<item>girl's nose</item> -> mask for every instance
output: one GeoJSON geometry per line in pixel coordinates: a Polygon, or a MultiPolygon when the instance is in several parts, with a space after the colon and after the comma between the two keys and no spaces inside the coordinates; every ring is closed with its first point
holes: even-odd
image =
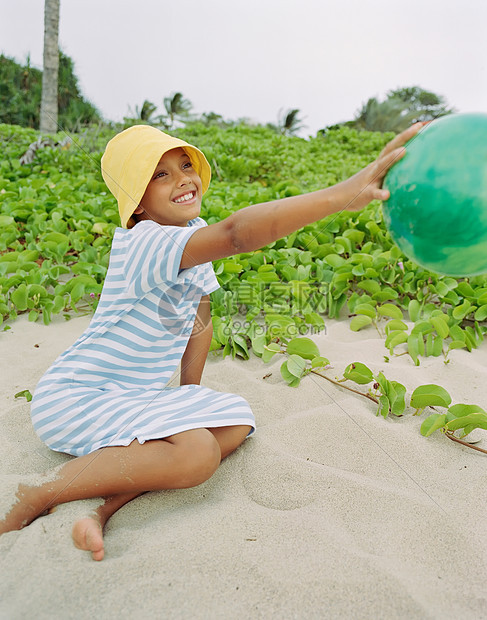
{"type": "Polygon", "coordinates": [[[187,173],[183,172],[182,172],[180,177],[178,180],[178,184],[181,186],[191,184],[191,179],[187,173]]]}

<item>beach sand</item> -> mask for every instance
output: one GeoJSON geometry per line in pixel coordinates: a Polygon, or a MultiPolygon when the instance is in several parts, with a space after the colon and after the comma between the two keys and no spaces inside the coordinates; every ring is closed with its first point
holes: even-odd
{"type": "MultiPolygon", "coordinates": [[[[12,619],[32,617],[74,619],[103,618],[373,618],[487,618],[487,534],[486,521],[487,457],[437,434],[425,440],[419,433],[422,418],[408,414],[399,420],[376,418],[374,404],[313,375],[304,379],[298,388],[289,388],[280,377],[281,355],[266,365],[257,357],[246,362],[210,356],[202,382],[211,388],[238,393],[248,399],[256,415],[259,430],[222,464],[212,479],[194,489],[148,493],[122,508],[106,525],[105,559],[98,563],[72,545],[70,534],[73,521],[85,515],[96,500],[73,502],[21,530],[0,537],[0,618],[12,619]]],[[[12,489],[25,475],[39,474],[71,457],[49,451],[33,433],[26,399],[14,399],[14,393],[33,388],[50,363],[84,331],[90,316],[46,326],[29,323],[22,316],[1,336],[0,441],[2,463],[0,509],[12,501],[12,489]]],[[[358,360],[406,385],[409,393],[419,384],[436,383],[446,387],[455,402],[475,403],[487,408],[487,343],[474,352],[454,351],[447,366],[441,358],[426,358],[416,368],[408,355],[383,360],[388,351],[374,328],[351,333],[347,321],[327,321],[327,332],[313,337],[333,365],[328,376],[341,375],[347,363],[358,360]]],[[[487,449],[487,435],[484,431],[480,447],[487,449]]]]}

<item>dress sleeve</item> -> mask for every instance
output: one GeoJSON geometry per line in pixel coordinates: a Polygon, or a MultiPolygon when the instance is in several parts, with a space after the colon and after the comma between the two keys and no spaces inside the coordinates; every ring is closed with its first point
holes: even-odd
{"type": "Polygon", "coordinates": [[[204,269],[204,276],[202,288],[202,294],[207,295],[216,290],[220,287],[214,271],[212,263],[206,263],[200,266],[204,269]]]}
{"type": "Polygon", "coordinates": [[[138,294],[145,292],[162,285],[172,286],[184,280],[186,270],[180,270],[180,264],[183,251],[190,237],[195,233],[199,226],[180,227],[176,226],[162,226],[154,222],[139,222],[130,232],[127,240],[125,271],[126,280],[135,286],[138,294]]]}
{"type": "MultiPolygon", "coordinates": [[[[185,275],[187,282],[196,286],[200,291],[201,295],[208,295],[220,287],[211,262],[208,262],[180,272],[185,275]]],[[[198,217],[189,222],[187,226],[199,228],[208,225],[202,218],[198,217]]]]}

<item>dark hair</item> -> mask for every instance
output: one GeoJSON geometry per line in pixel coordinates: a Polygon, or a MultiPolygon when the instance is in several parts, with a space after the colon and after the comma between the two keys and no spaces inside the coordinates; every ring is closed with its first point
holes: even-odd
{"type": "Polygon", "coordinates": [[[139,214],[131,213],[133,214],[129,217],[134,221],[134,225],[141,221],[139,218],[139,214]]]}

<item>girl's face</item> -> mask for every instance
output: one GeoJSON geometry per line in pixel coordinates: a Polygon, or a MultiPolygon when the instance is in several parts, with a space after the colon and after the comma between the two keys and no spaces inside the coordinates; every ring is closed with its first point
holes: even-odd
{"type": "Polygon", "coordinates": [[[139,205],[134,213],[138,215],[140,220],[153,220],[160,224],[185,227],[189,220],[193,219],[199,215],[201,207],[202,189],[202,181],[192,166],[190,158],[181,147],[166,152],[158,163],[139,205]]]}

